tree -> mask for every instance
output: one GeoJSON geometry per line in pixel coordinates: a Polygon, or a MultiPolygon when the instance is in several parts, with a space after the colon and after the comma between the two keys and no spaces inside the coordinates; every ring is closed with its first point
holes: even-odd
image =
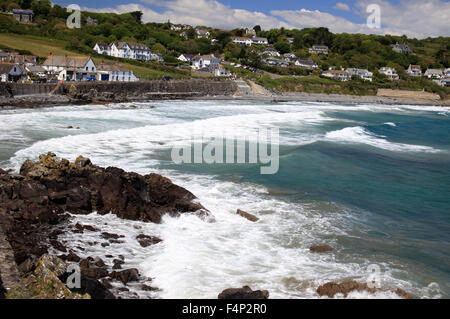
{"type": "Polygon", "coordinates": [[[157,43],[153,45],[151,49],[153,53],[159,53],[163,54],[163,55],[167,53],[167,49],[161,44],[159,43],[157,43]]]}
{"type": "Polygon", "coordinates": [[[134,18],[137,23],[142,24],[142,19],[143,13],[140,11],[133,11],[135,12],[130,12],[131,16],[134,18]]]}
{"type": "Polygon", "coordinates": [[[253,27],[253,30],[258,34],[262,30],[260,25],[257,25],[253,27]]]}
{"type": "Polygon", "coordinates": [[[274,46],[276,50],[280,52],[282,54],[290,52],[290,46],[289,42],[286,37],[281,37],[275,44],[274,46]]]}

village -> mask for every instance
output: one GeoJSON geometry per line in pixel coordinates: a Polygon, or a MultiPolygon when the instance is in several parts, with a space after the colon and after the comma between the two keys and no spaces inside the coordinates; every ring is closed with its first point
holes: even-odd
{"type": "MultiPolygon", "coordinates": [[[[92,56],[81,56],[55,55],[50,52],[43,63],[39,64],[36,56],[18,54],[18,52],[5,50],[0,53],[0,76],[1,82],[32,82],[36,83],[66,81],[93,81],[134,82],[139,80],[132,70],[118,61],[132,60],[144,64],[165,64],[163,54],[154,52],[145,44],[115,41],[111,43],[96,43],[92,50],[92,54],[96,57],[102,56],[109,60],[105,62],[103,58],[95,63],[92,56]]],[[[299,57],[293,52],[280,53],[265,37],[258,37],[256,30],[247,28],[241,36],[231,36],[229,41],[239,47],[251,47],[265,66],[281,69],[303,69],[309,72],[305,76],[314,75],[343,82],[355,80],[360,80],[372,82],[374,73],[384,75],[388,80],[395,81],[400,79],[398,72],[394,67],[385,66],[375,70],[364,69],[353,67],[329,66],[325,69],[316,62],[323,57],[332,53],[329,47],[321,44],[313,45],[308,49],[308,57],[299,57]]],[[[178,62],[177,68],[191,69],[191,76],[216,77],[234,77],[233,68],[249,70],[254,73],[271,74],[266,71],[245,64],[245,61],[229,61],[225,55],[215,56],[214,53],[208,54],[190,54],[184,53],[175,58],[178,62]]],[[[411,64],[405,72],[407,76],[418,78],[423,77],[432,81],[441,86],[450,87],[450,68],[433,69],[429,68],[423,71],[421,66],[411,64]]],[[[170,31],[176,32],[182,38],[192,37],[209,41],[212,45],[218,42],[207,28],[182,24],[170,24],[170,31]]],[[[13,18],[20,23],[27,24],[33,23],[33,10],[12,10],[13,18]]],[[[410,55],[415,54],[409,45],[396,43],[391,46],[392,51],[401,54],[410,55]]],[[[87,23],[95,25],[97,21],[88,17],[87,23]]],[[[293,42],[294,38],[288,38],[289,45],[293,42]]]]}

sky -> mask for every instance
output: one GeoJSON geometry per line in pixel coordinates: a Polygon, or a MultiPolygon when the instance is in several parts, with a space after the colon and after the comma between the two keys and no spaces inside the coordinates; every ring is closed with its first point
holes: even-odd
{"type": "Polygon", "coordinates": [[[127,0],[53,0],[53,2],[65,6],[72,4],[78,4],[84,10],[90,11],[123,13],[138,10],[143,12],[143,22],[159,22],[186,23],[194,26],[201,25],[220,28],[229,29],[259,25],[264,29],[284,27],[286,28],[327,27],[333,32],[338,33],[346,32],[353,33],[406,35],[415,38],[421,38],[441,36],[450,36],[450,0],[315,0],[311,1],[301,0],[127,0]],[[370,28],[367,24],[367,19],[373,11],[367,13],[367,7],[373,3],[380,7],[380,28],[370,28]]]}

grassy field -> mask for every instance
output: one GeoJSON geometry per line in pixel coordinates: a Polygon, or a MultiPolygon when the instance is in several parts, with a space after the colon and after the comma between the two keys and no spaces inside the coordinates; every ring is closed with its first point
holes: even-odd
{"type": "MultiPolygon", "coordinates": [[[[45,59],[51,51],[53,55],[84,55],[82,54],[65,49],[67,42],[57,40],[27,36],[23,36],[4,34],[0,34],[0,45],[15,50],[23,50],[30,51],[32,54],[45,59]]],[[[158,69],[150,65],[136,65],[128,63],[122,63],[133,71],[137,77],[144,79],[159,79],[164,76],[170,76],[174,78],[181,78],[188,77],[188,74],[167,70],[158,69]]],[[[94,63],[100,63],[101,58],[93,57],[94,63]]],[[[113,61],[115,60],[104,56],[104,61],[113,61]]]]}

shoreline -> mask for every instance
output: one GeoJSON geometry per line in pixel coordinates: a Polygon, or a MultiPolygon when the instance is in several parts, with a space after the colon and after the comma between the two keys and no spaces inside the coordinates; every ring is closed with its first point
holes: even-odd
{"type": "Polygon", "coordinates": [[[0,110],[39,108],[68,105],[105,104],[155,101],[166,100],[192,100],[215,101],[244,101],[267,102],[279,103],[286,102],[305,102],[328,103],[359,104],[409,105],[450,107],[450,100],[439,101],[418,99],[372,96],[360,96],[346,95],[315,93],[292,93],[265,95],[252,94],[250,95],[203,95],[196,92],[191,93],[155,93],[145,96],[125,97],[106,99],[77,99],[64,95],[53,95],[43,94],[23,95],[12,98],[0,97],[0,110]]]}

